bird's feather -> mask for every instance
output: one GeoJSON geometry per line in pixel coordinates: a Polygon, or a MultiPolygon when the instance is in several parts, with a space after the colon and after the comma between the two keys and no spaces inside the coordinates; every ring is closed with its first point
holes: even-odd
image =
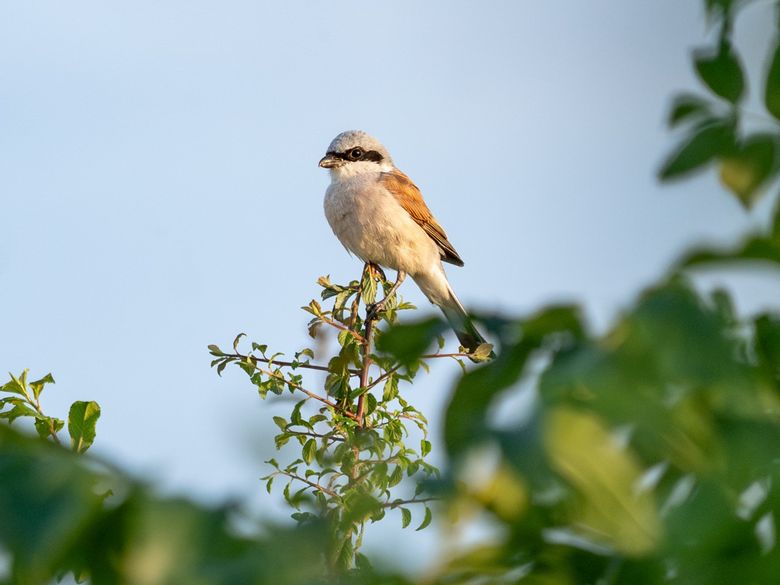
{"type": "Polygon", "coordinates": [[[441,260],[463,267],[464,262],[448,239],[443,229],[435,219],[426,204],[418,187],[400,170],[395,169],[389,172],[382,172],[379,179],[383,185],[409,214],[414,220],[438,246],[441,252],[441,260]]]}

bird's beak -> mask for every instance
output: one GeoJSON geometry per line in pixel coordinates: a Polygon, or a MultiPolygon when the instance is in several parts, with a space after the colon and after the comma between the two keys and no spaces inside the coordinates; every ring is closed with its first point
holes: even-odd
{"type": "Polygon", "coordinates": [[[324,168],[331,168],[340,166],[344,162],[330,154],[326,154],[319,162],[319,167],[324,168]]]}

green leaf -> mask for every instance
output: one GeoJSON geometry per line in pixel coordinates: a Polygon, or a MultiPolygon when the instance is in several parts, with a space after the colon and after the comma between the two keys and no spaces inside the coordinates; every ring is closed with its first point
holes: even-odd
{"type": "Polygon", "coordinates": [[[80,454],[85,452],[92,444],[95,438],[95,428],[101,412],[98,403],[93,401],[76,401],[71,406],[68,418],[68,431],[71,438],[71,444],[72,448],[75,452],[80,454]]]}
{"type": "Polygon", "coordinates": [[[684,121],[699,119],[705,117],[710,117],[712,111],[710,102],[700,97],[689,94],[683,94],[676,97],[671,108],[668,119],[668,124],[670,128],[674,128],[684,121]]]}
{"type": "Polygon", "coordinates": [[[40,379],[32,382],[29,384],[33,391],[34,396],[36,399],[39,398],[44,386],[48,383],[54,384],[55,382],[50,372],[47,375],[40,379]]]}
{"type": "Polygon", "coordinates": [[[642,473],[640,463],[628,449],[621,448],[599,419],[592,414],[561,406],[550,413],[545,434],[545,443],[553,466],[583,498],[575,525],[581,525],[608,539],[609,544],[629,556],[645,555],[655,549],[661,539],[662,525],[652,493],[648,491],[637,491],[635,487],[642,473]]]}
{"type": "Polygon", "coordinates": [[[420,525],[416,528],[416,532],[422,530],[428,526],[431,522],[432,518],[432,513],[429,507],[425,506],[425,513],[424,518],[420,525]]]}
{"type": "Polygon", "coordinates": [[[350,538],[346,538],[339,550],[337,558],[337,565],[342,571],[346,571],[351,567],[354,555],[354,549],[353,544],[350,538]]]}
{"type": "Polygon", "coordinates": [[[376,410],[378,403],[377,398],[372,394],[370,393],[366,395],[365,415],[367,416],[371,414],[376,410]]]}
{"type": "Polygon", "coordinates": [[[210,354],[216,356],[223,356],[225,355],[222,351],[217,345],[211,344],[208,347],[210,354]]]}
{"type": "Polygon", "coordinates": [[[735,247],[715,248],[707,246],[693,249],[683,256],[677,264],[677,268],[691,267],[703,265],[724,265],[736,262],[745,262],[764,261],[780,266],[780,239],[775,240],[761,237],[750,237],[735,247]]]}
{"type": "MultiPolygon", "coordinates": [[[[9,373],[11,380],[1,387],[0,386],[0,391],[16,394],[23,396],[25,396],[24,387],[19,379],[16,378],[13,374],[9,373]]],[[[19,378],[25,379],[27,370],[25,370],[19,378]]]]}
{"type": "Polygon", "coordinates": [[[699,50],[694,53],[694,62],[696,71],[701,80],[716,94],[730,102],[735,104],[743,97],[745,86],[745,77],[739,59],[729,42],[722,42],[716,52],[709,48],[699,50]]]}
{"type": "Polygon", "coordinates": [[[290,439],[293,435],[292,433],[281,433],[283,434],[275,435],[274,440],[275,446],[277,450],[281,448],[284,445],[288,443],[290,439]]]}
{"type": "Polygon", "coordinates": [[[738,322],[738,318],[732,297],[728,292],[728,291],[722,288],[719,288],[712,291],[711,296],[713,305],[717,311],[724,323],[734,326],[736,326],[738,322]]]}
{"type": "Polygon", "coordinates": [[[244,337],[247,335],[244,333],[239,333],[235,338],[233,342],[233,347],[237,354],[238,352],[238,346],[242,337],[244,337]]]}
{"type": "Polygon", "coordinates": [[[64,424],[62,420],[51,417],[42,417],[40,416],[35,419],[34,425],[39,436],[44,439],[54,435],[63,428],[64,424]]]}
{"type": "Polygon", "coordinates": [[[287,426],[287,421],[283,417],[277,416],[273,416],[273,420],[276,425],[281,429],[279,430],[285,431],[287,426]]]}
{"type": "Polygon", "coordinates": [[[412,519],[412,514],[410,510],[406,508],[401,507],[402,523],[402,528],[406,528],[410,523],[412,519]]]}
{"type": "Polygon", "coordinates": [[[370,305],[376,301],[377,289],[377,284],[369,270],[365,270],[361,279],[360,292],[361,300],[366,306],[370,305]]]}
{"type": "Polygon", "coordinates": [[[304,311],[308,312],[317,317],[321,316],[322,312],[321,305],[315,300],[311,300],[308,306],[301,307],[304,311]]]}
{"type": "Polygon", "coordinates": [[[408,365],[415,361],[424,354],[438,336],[447,329],[447,325],[439,318],[431,318],[412,324],[397,325],[392,327],[377,340],[377,347],[380,351],[388,353],[394,356],[404,365],[408,365]]]}
{"type": "Polygon", "coordinates": [[[727,153],[733,148],[734,138],[733,122],[729,120],[717,120],[700,127],[679,146],[666,160],[659,171],[659,178],[665,181],[682,177],[701,168],[718,156],[727,153]]]}
{"type": "Polygon", "coordinates": [[[304,399],[295,404],[290,419],[291,424],[296,425],[303,425],[303,419],[301,415],[301,410],[302,406],[306,403],[307,399],[304,399]]]}
{"type": "Polygon", "coordinates": [[[373,568],[369,559],[367,556],[361,553],[355,553],[355,565],[357,569],[362,575],[372,574],[373,568]]]}
{"type": "Polygon", "coordinates": [[[393,374],[389,374],[385,382],[383,390],[383,402],[387,402],[394,399],[398,394],[398,381],[397,377],[393,374]]]}
{"type": "Polygon", "coordinates": [[[305,462],[309,464],[314,460],[317,448],[315,439],[311,438],[307,440],[302,450],[302,456],[305,462]]]}
{"type": "Polygon", "coordinates": [[[766,107],[770,114],[776,119],[780,120],[780,41],[775,46],[771,63],[767,72],[764,97],[766,107]]]}
{"type": "Polygon", "coordinates": [[[23,404],[15,404],[14,407],[9,410],[0,413],[0,419],[7,419],[9,423],[13,423],[17,418],[25,416],[35,417],[39,414],[35,410],[23,404]]]}
{"type": "Polygon", "coordinates": [[[16,396],[6,396],[0,400],[0,409],[8,405],[14,405],[19,404],[26,405],[28,404],[25,398],[16,396]]]}
{"type": "Polygon", "coordinates": [[[495,355],[493,351],[493,345],[489,343],[481,343],[469,356],[472,361],[476,362],[480,362],[490,360],[495,358],[495,355]]]}
{"type": "Polygon", "coordinates": [[[295,359],[301,361],[300,358],[303,357],[307,357],[311,359],[314,359],[314,351],[309,348],[305,348],[295,353],[295,359]]]}
{"type": "Polygon", "coordinates": [[[393,487],[401,482],[402,478],[403,480],[404,471],[401,466],[396,466],[391,474],[388,479],[388,487],[393,487]]]}
{"type": "Polygon", "coordinates": [[[760,193],[760,189],[777,169],[775,162],[776,158],[776,138],[766,134],[752,136],[736,146],[735,150],[722,158],[720,165],[720,177],[723,184],[733,192],[745,208],[749,209],[755,201],[760,193]]]}
{"type": "Polygon", "coordinates": [[[756,352],[760,358],[762,364],[766,369],[777,385],[780,386],[780,315],[765,313],[759,316],[754,320],[755,334],[755,339],[754,343],[756,352]]]}
{"type": "Polygon", "coordinates": [[[422,457],[426,457],[431,450],[431,443],[427,440],[423,439],[422,441],[421,439],[421,453],[422,457]]]}

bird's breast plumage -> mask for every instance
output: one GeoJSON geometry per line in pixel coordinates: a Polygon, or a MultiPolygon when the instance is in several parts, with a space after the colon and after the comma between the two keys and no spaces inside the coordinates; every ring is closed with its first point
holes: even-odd
{"type": "Polygon", "coordinates": [[[431,270],[436,264],[440,265],[440,255],[437,245],[381,183],[381,172],[360,174],[342,179],[335,179],[327,189],[324,202],[325,215],[334,233],[345,247],[363,260],[396,270],[402,270],[412,275],[431,270]]]}

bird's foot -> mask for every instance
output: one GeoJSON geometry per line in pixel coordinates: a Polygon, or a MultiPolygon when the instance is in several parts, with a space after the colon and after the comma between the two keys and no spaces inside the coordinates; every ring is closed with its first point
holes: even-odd
{"type": "Polygon", "coordinates": [[[383,300],[369,305],[366,308],[366,321],[376,320],[381,312],[384,310],[385,305],[387,301],[387,296],[383,300]]]}

